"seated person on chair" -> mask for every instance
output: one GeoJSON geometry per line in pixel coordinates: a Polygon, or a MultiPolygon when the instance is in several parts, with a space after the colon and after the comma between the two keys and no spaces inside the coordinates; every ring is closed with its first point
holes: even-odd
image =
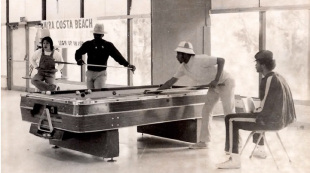
{"type": "Polygon", "coordinates": [[[235,100],[234,96],[235,82],[231,75],[223,70],[224,69],[225,59],[206,55],[205,54],[199,55],[195,55],[192,44],[190,42],[182,41],[175,50],[177,53],[176,57],[180,64],[178,69],[174,76],[162,85],[158,90],[168,89],[182,77],[186,75],[195,81],[199,85],[211,85],[205,98],[205,103],[202,110],[202,119],[201,132],[199,138],[199,142],[189,146],[190,149],[200,149],[207,148],[211,140],[211,134],[210,126],[212,119],[212,113],[215,106],[219,101],[221,99],[225,115],[235,113],[235,100]]]}
{"type": "MultiPolygon", "coordinates": [[[[221,169],[241,168],[241,164],[240,155],[238,149],[239,135],[238,131],[241,129],[250,131],[261,130],[279,130],[296,120],[294,104],[290,89],[284,78],[272,70],[276,67],[273,57],[273,52],[266,50],[262,50],[255,55],[257,72],[263,75],[259,88],[260,107],[256,108],[253,113],[246,113],[230,114],[225,117],[226,134],[225,151],[231,155],[228,161],[218,164],[217,167],[221,169]]],[[[259,150],[263,147],[264,141],[261,139],[257,149],[259,150]]],[[[257,142],[259,134],[253,135],[253,142],[257,142]]],[[[261,152],[256,155],[260,156],[261,152]]]]}
{"type": "Polygon", "coordinates": [[[35,51],[30,61],[33,67],[38,70],[38,73],[31,79],[31,83],[41,91],[52,91],[59,90],[59,87],[54,83],[55,79],[55,73],[63,68],[63,64],[55,64],[55,61],[59,61],[63,62],[63,59],[60,53],[54,49],[53,42],[51,38],[47,36],[42,39],[41,43],[42,45],[42,49],[39,49],[35,51]],[[38,66],[37,61],[39,61],[39,65],[38,66]]]}

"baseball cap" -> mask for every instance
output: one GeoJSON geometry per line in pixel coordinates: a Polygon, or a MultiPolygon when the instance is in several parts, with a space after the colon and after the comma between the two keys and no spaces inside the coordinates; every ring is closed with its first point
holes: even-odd
{"type": "Polygon", "coordinates": [[[272,61],[273,59],[273,53],[271,51],[267,50],[262,50],[257,53],[256,54],[254,57],[255,57],[255,61],[264,62],[268,61],[272,61]]]}

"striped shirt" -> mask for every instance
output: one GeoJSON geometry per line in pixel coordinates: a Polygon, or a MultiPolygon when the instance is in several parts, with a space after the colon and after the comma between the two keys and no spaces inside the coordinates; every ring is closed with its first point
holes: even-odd
{"type": "Polygon", "coordinates": [[[296,116],[295,111],[294,104],[291,92],[289,87],[287,83],[283,77],[277,73],[273,72],[269,72],[262,80],[259,89],[259,97],[261,101],[259,112],[257,112],[257,122],[262,122],[265,124],[275,124],[273,125],[284,127],[296,120],[296,116]]]}

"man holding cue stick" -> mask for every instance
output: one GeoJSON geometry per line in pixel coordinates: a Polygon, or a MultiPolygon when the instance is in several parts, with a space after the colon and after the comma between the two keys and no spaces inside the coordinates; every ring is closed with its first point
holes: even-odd
{"type": "Polygon", "coordinates": [[[212,113],[216,103],[221,99],[224,112],[225,115],[235,113],[235,100],[234,96],[235,82],[233,78],[229,74],[222,69],[224,69],[225,59],[206,55],[195,55],[192,44],[190,42],[182,41],[175,50],[177,53],[176,57],[180,64],[180,65],[177,71],[173,76],[173,77],[166,82],[160,87],[157,89],[160,90],[168,89],[174,84],[182,77],[186,75],[187,76],[194,80],[197,84],[196,88],[203,87],[209,87],[206,97],[205,103],[202,110],[202,119],[201,132],[199,138],[199,142],[195,144],[189,146],[190,149],[197,149],[208,148],[211,141],[210,125],[212,120],[212,113]]]}
{"type": "Polygon", "coordinates": [[[87,65],[86,77],[86,83],[88,89],[96,89],[103,88],[106,82],[107,76],[106,68],[110,66],[107,66],[108,57],[109,59],[110,55],[115,61],[134,72],[136,68],[134,65],[129,64],[125,58],[121,54],[114,45],[114,44],[103,39],[105,33],[103,24],[96,24],[92,32],[95,39],[84,42],[80,48],[76,50],[75,57],[77,64],[82,66],[83,64],[87,65]],[[87,54],[87,64],[83,60],[81,55],[87,54]]]}

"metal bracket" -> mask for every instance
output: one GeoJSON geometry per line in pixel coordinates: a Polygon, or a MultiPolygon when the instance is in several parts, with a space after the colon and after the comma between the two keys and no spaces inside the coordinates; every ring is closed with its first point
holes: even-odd
{"type": "Polygon", "coordinates": [[[19,26],[19,24],[17,23],[13,23],[15,24],[9,24],[8,27],[12,30],[17,30],[19,26]]]}
{"type": "Polygon", "coordinates": [[[51,133],[53,132],[53,128],[51,118],[50,113],[48,108],[45,108],[40,117],[40,119],[38,125],[38,129],[45,132],[51,133]],[[47,119],[49,127],[49,128],[48,130],[41,128],[42,122],[43,122],[45,118],[44,114],[46,114],[47,119]]]}

